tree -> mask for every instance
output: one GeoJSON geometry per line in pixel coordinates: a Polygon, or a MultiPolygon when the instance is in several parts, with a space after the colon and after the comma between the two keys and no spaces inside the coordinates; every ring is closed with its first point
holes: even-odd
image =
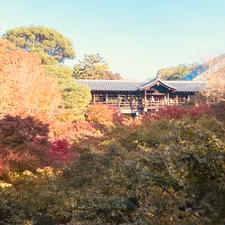
{"type": "Polygon", "coordinates": [[[49,159],[51,158],[50,151],[51,144],[48,140],[48,136],[49,132],[48,124],[44,124],[44,123],[30,116],[23,118],[19,116],[13,116],[7,115],[2,119],[0,121],[0,158],[2,159],[4,166],[4,175],[8,174],[7,170],[21,172],[25,170],[30,170],[34,171],[39,167],[49,165],[49,159]]]}
{"type": "Polygon", "coordinates": [[[33,118],[29,116],[25,118],[21,118],[20,116],[13,116],[7,115],[2,119],[0,121],[0,143],[5,146],[12,148],[21,148],[21,146],[25,146],[28,143],[39,143],[46,144],[48,141],[48,137],[49,129],[47,124],[44,124],[40,121],[33,118]]]}
{"type": "Polygon", "coordinates": [[[33,53],[29,53],[23,50],[17,50],[13,44],[6,40],[1,40],[0,43],[0,107],[1,113],[5,114],[16,115],[34,115],[41,112],[49,112],[49,115],[61,105],[62,99],[61,93],[59,89],[58,90],[58,85],[54,78],[46,74],[42,65],[41,64],[41,60],[37,55],[33,53]]]}
{"type": "Polygon", "coordinates": [[[67,184],[77,191],[74,220],[83,224],[160,224],[174,225],[179,224],[224,224],[224,176],[225,172],[224,163],[224,149],[225,151],[223,132],[217,132],[222,128],[219,122],[214,119],[202,118],[195,123],[186,120],[175,122],[168,120],[156,121],[146,128],[142,127],[134,131],[124,130],[118,134],[119,138],[124,135],[124,142],[110,138],[117,146],[110,146],[106,154],[98,154],[94,151],[84,153],[78,161],[73,167],[65,171],[64,175],[67,180],[67,184]],[[132,141],[137,147],[131,147],[132,141]]]}
{"type": "Polygon", "coordinates": [[[215,103],[217,103],[221,101],[225,101],[225,67],[220,70],[216,72],[212,73],[210,73],[207,79],[207,84],[205,90],[202,91],[203,96],[204,96],[207,98],[208,102],[215,103]]]}
{"type": "Polygon", "coordinates": [[[120,74],[121,73],[114,73],[110,71],[106,71],[106,78],[104,79],[109,80],[121,80],[122,78],[120,74]]]}
{"type": "Polygon", "coordinates": [[[79,63],[74,66],[74,70],[73,74],[76,79],[99,79],[112,80],[121,79],[121,77],[119,73],[117,73],[113,74],[110,70],[109,72],[109,63],[106,63],[103,59],[99,54],[91,54],[89,55],[85,54],[84,57],[83,61],[79,61],[79,63]]]}
{"type": "Polygon", "coordinates": [[[8,31],[2,36],[6,39],[12,42],[17,46],[29,52],[34,52],[38,53],[42,60],[44,64],[54,64],[58,62],[62,62],[66,59],[73,59],[75,55],[72,45],[71,41],[66,38],[61,34],[52,28],[48,28],[40,26],[31,26],[27,27],[16,28],[8,31]]]}
{"type": "Polygon", "coordinates": [[[181,64],[176,67],[165,68],[158,71],[157,74],[158,77],[163,80],[179,80],[181,79],[194,70],[194,68],[198,65],[196,64],[181,64]]]}
{"type": "Polygon", "coordinates": [[[75,117],[73,118],[77,119],[84,114],[84,112],[89,104],[91,97],[90,89],[86,86],[82,85],[76,83],[73,76],[73,70],[70,68],[65,66],[47,65],[45,67],[46,72],[50,75],[55,77],[57,79],[63,98],[63,105],[65,109],[71,109],[75,117]]]}

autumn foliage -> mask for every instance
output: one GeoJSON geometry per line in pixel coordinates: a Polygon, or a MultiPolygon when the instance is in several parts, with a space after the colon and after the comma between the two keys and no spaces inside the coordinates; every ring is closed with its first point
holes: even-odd
{"type": "Polygon", "coordinates": [[[2,159],[0,157],[0,177],[2,175],[3,163],[2,159]]]}
{"type": "Polygon", "coordinates": [[[205,90],[203,91],[203,95],[205,95],[208,99],[209,102],[216,103],[223,101],[225,101],[225,67],[222,68],[222,69],[216,72],[210,74],[207,81],[207,86],[205,90]]]}
{"type": "Polygon", "coordinates": [[[0,166],[0,171],[4,170],[22,172],[26,170],[34,171],[38,168],[41,168],[46,166],[61,167],[67,163],[76,160],[78,153],[75,151],[71,151],[71,144],[68,140],[64,139],[57,138],[55,140],[49,137],[49,126],[41,121],[29,116],[30,117],[23,118],[19,116],[14,116],[6,115],[0,122],[0,166]]]}
{"type": "Polygon", "coordinates": [[[112,125],[114,123],[120,123],[122,122],[124,118],[122,112],[121,114],[120,110],[112,106],[101,104],[95,104],[97,105],[93,105],[89,106],[87,114],[87,120],[91,122],[107,125],[106,126],[112,125]]]}
{"type": "Polygon", "coordinates": [[[50,156],[50,165],[55,167],[63,167],[67,164],[76,161],[79,155],[80,155],[78,151],[74,150],[71,144],[65,139],[57,139],[52,143],[52,147],[50,151],[51,155],[50,156]]]}
{"type": "Polygon", "coordinates": [[[42,123],[42,122],[31,117],[22,118],[19,116],[13,116],[7,115],[1,120],[0,121],[0,140],[1,144],[11,148],[15,148],[18,149],[22,148],[28,144],[29,143],[44,144],[46,145],[48,141],[48,137],[49,129],[47,124],[42,123]]]}
{"type": "Polygon", "coordinates": [[[35,115],[41,112],[47,112],[51,113],[61,105],[62,98],[56,82],[51,76],[47,76],[41,64],[41,59],[35,54],[29,53],[25,51],[20,49],[16,49],[13,44],[5,40],[0,40],[0,109],[3,114],[9,113],[12,115],[35,115]]]}
{"type": "Polygon", "coordinates": [[[183,107],[173,106],[166,107],[164,108],[159,110],[158,112],[145,114],[142,118],[142,119],[144,122],[148,121],[164,119],[180,119],[184,117],[190,117],[194,119],[198,119],[199,118],[203,115],[213,115],[213,113],[215,113],[211,105],[204,104],[196,107],[189,107],[181,106],[183,107]]]}
{"type": "Polygon", "coordinates": [[[12,171],[34,170],[39,167],[43,167],[48,165],[49,161],[51,144],[48,140],[48,125],[42,123],[42,122],[31,117],[23,118],[19,116],[14,116],[6,115],[0,122],[0,158],[1,158],[5,168],[7,168],[12,171]]]}

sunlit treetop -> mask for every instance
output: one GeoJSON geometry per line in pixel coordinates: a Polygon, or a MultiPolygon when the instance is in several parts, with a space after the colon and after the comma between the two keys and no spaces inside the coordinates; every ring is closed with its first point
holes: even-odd
{"type": "Polygon", "coordinates": [[[41,26],[32,26],[28,27],[22,27],[13,29],[6,32],[3,37],[14,43],[16,46],[21,48],[29,52],[34,52],[38,53],[42,60],[44,64],[54,64],[59,62],[63,62],[66,59],[73,59],[75,56],[75,52],[72,47],[72,42],[54,29],[41,26]]]}
{"type": "Polygon", "coordinates": [[[108,62],[105,62],[103,58],[98,54],[85,54],[84,57],[84,59],[79,61],[74,67],[73,76],[77,79],[95,79],[114,80],[118,80],[122,79],[122,78],[119,73],[114,73],[110,71],[110,67],[108,62]]]}

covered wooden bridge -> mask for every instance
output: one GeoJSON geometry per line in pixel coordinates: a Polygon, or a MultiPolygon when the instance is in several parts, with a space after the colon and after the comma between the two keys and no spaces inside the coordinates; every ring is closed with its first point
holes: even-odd
{"type": "Polygon", "coordinates": [[[151,81],[142,81],[120,80],[76,80],[76,82],[80,84],[87,85],[91,90],[92,95],[92,99],[91,104],[96,104],[100,103],[108,105],[112,105],[119,108],[123,114],[128,114],[143,113],[148,111],[155,110],[167,106],[184,104],[185,102],[192,101],[193,97],[195,93],[201,90],[205,87],[205,82],[199,81],[163,81],[159,79],[156,79],[151,81]]]}

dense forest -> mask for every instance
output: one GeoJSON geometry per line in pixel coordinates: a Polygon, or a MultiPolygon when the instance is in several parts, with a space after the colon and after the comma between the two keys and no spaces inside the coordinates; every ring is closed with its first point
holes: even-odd
{"type": "MultiPolygon", "coordinates": [[[[75,52],[70,41],[53,29],[33,26],[13,29],[5,33],[0,41],[0,225],[76,225],[181,225],[223,225],[225,221],[225,96],[224,82],[220,82],[225,76],[224,70],[219,74],[213,74],[205,91],[196,95],[196,101],[180,107],[168,107],[155,113],[147,113],[134,119],[124,116],[118,109],[105,105],[89,105],[91,98],[90,90],[86,87],[76,83],[74,78],[85,79],[122,79],[120,74],[111,72],[108,64],[99,54],[86,56],[71,69],[63,64],[64,60],[75,58],[75,52]]],[[[181,70],[189,70],[192,65],[187,68],[183,66],[181,70]]]]}

